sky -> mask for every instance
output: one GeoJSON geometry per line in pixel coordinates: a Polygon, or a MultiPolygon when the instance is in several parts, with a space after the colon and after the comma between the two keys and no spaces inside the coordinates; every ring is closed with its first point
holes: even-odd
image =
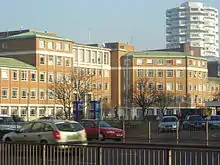
{"type": "MultiPolygon", "coordinates": [[[[82,43],[88,43],[119,42],[134,44],[136,50],[163,48],[165,48],[165,14],[167,9],[175,7],[181,4],[185,0],[113,0],[109,1],[105,0],[5,0],[1,2],[1,11],[0,9],[1,16],[0,31],[13,30],[17,30],[21,28],[26,29],[31,29],[43,31],[49,31],[57,33],[57,35],[74,40],[75,42],[82,43]]],[[[214,7],[220,8],[220,0],[199,0],[202,2],[209,4],[214,7]]]]}

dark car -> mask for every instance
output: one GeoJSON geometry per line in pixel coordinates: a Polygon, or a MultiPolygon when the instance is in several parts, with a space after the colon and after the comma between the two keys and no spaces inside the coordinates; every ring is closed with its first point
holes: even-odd
{"type": "Polygon", "coordinates": [[[183,121],[182,128],[186,130],[187,129],[193,129],[191,128],[196,129],[200,129],[205,128],[205,125],[206,123],[203,117],[199,115],[189,115],[191,116],[187,116],[185,120],[183,121]]]}
{"type": "Polygon", "coordinates": [[[118,128],[115,128],[111,126],[106,122],[105,121],[101,121],[89,119],[87,120],[81,120],[81,122],[80,122],[84,127],[86,131],[87,135],[87,138],[91,140],[91,139],[95,139],[104,140],[109,139],[113,140],[120,141],[125,137],[125,131],[122,130],[118,128]]]}

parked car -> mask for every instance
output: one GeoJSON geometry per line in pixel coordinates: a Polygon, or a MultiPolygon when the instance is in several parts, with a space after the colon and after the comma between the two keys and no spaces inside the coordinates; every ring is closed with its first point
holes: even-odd
{"type": "Polygon", "coordinates": [[[37,121],[33,121],[25,124],[18,130],[7,134],[3,136],[3,141],[8,142],[10,141],[15,142],[25,142],[47,144],[64,144],[68,143],[82,145],[87,145],[87,138],[85,130],[82,125],[77,122],[73,121],[61,120],[41,120],[37,121]]]}
{"type": "Polygon", "coordinates": [[[104,140],[109,139],[113,140],[120,141],[125,137],[125,131],[124,131],[121,129],[110,126],[107,122],[103,121],[93,120],[88,119],[86,120],[82,120],[81,123],[84,127],[86,131],[88,139],[98,139],[103,141],[104,140]]]}
{"type": "Polygon", "coordinates": [[[0,115],[0,139],[2,139],[2,137],[6,134],[10,132],[12,132],[20,128],[21,126],[16,124],[12,117],[8,115],[0,115]]]}
{"type": "Polygon", "coordinates": [[[180,125],[177,117],[175,116],[163,116],[159,122],[158,126],[158,130],[159,132],[168,131],[176,131],[177,129],[177,127],[180,131],[179,127],[180,125]]]}
{"type": "Polygon", "coordinates": [[[220,128],[220,115],[214,115],[206,117],[206,120],[208,123],[209,128],[212,129],[216,128],[220,128]]]}
{"type": "Polygon", "coordinates": [[[205,125],[206,123],[203,117],[199,115],[188,115],[190,116],[186,116],[186,120],[183,121],[183,126],[182,126],[184,130],[189,129],[193,129],[191,128],[196,129],[200,129],[205,128],[205,125]]]}

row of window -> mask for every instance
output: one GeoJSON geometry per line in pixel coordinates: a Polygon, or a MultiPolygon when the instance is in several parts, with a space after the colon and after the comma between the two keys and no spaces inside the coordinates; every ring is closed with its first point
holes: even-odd
{"type": "MultiPolygon", "coordinates": [[[[189,84],[188,86],[188,90],[191,91],[209,92],[218,92],[220,89],[220,87],[218,86],[215,87],[214,85],[206,84],[189,84]]],[[[171,91],[175,89],[176,87],[176,90],[180,91],[184,90],[184,83],[179,82],[175,84],[175,83],[170,82],[168,83],[159,82],[157,83],[156,84],[156,88],[159,90],[165,90],[165,89],[169,91],[171,91]]],[[[137,85],[137,89],[140,90],[140,89],[144,88],[145,85],[142,83],[138,83],[137,85]]],[[[148,83],[148,88],[152,89],[153,88],[155,87],[155,83],[148,83]]]]}
{"type": "MultiPolygon", "coordinates": [[[[22,98],[23,99],[37,99],[39,97],[40,100],[45,100],[47,95],[48,97],[48,99],[52,100],[54,99],[54,95],[53,91],[48,91],[47,93],[46,89],[39,89],[39,95],[38,97],[37,94],[38,89],[34,88],[32,88],[31,87],[30,92],[28,88],[22,88],[19,95],[19,88],[11,88],[11,98],[14,99],[22,98]]],[[[2,88],[1,93],[1,98],[4,99],[8,99],[10,94],[8,93],[10,92],[8,88],[2,88]]],[[[93,83],[92,86],[93,89],[96,89],[101,90],[102,88],[102,84],[100,83],[93,83]]],[[[109,89],[108,83],[104,83],[104,90],[108,90],[108,87],[109,89]]],[[[90,86],[87,88],[91,88],[90,86]]]]}
{"type": "MultiPolygon", "coordinates": [[[[150,69],[146,70],[142,69],[137,69],[136,73],[137,77],[145,77],[143,76],[152,77],[174,77],[174,76],[179,78],[184,77],[185,77],[185,71],[183,70],[156,70],[150,69]]],[[[207,74],[208,73],[204,72],[188,71],[189,74],[187,75],[191,78],[199,78],[203,79],[207,78],[207,74]]]]}
{"type": "Polygon", "coordinates": [[[54,50],[60,50],[60,51],[62,50],[70,52],[71,49],[71,45],[69,43],[65,43],[65,44],[61,42],[57,42],[49,41],[48,42],[45,40],[39,40],[39,48],[47,48],[52,50],[56,49],[54,50]]]}
{"type": "MultiPolygon", "coordinates": [[[[141,59],[137,59],[137,65],[151,64],[162,65],[180,65],[184,64],[184,60],[182,59],[178,59],[174,60],[170,59],[164,60],[166,59],[158,59],[152,60],[154,59],[147,59],[145,63],[145,60],[141,59]]],[[[206,67],[207,63],[208,62],[196,60],[188,60],[188,65],[191,66],[206,67]]]]}
{"type": "Polygon", "coordinates": [[[110,52],[95,51],[83,49],[73,49],[73,57],[75,57],[74,60],[76,62],[82,62],[98,64],[108,64],[106,65],[110,64],[109,53],[110,52]]]}
{"type": "Polygon", "coordinates": [[[64,66],[69,67],[71,67],[72,66],[71,59],[70,57],[65,57],[65,59],[63,60],[64,57],[60,56],[55,56],[57,57],[50,55],[48,56],[48,60],[45,59],[47,59],[45,55],[40,55],[40,59],[39,60],[41,65],[45,65],[46,64],[51,65],[55,65],[56,62],[56,65],[61,66],[63,66],[63,62],[65,62],[64,66]]]}
{"type": "MultiPolygon", "coordinates": [[[[55,75],[57,76],[56,79],[58,81],[62,81],[64,77],[63,73],[61,72],[55,72],[57,73],[51,72],[39,72],[39,81],[42,82],[46,82],[46,81],[50,82],[54,82],[55,80],[55,75]],[[48,75],[48,80],[47,77],[47,73],[48,75]]],[[[102,75],[106,77],[108,77],[110,76],[110,72],[108,70],[94,69],[86,68],[88,69],[81,69],[80,71],[82,75],[90,74],[97,75],[101,76],[102,75]]],[[[1,76],[2,80],[8,80],[9,78],[9,70],[5,69],[2,69],[1,72],[1,76]]],[[[11,78],[12,76],[12,80],[16,81],[19,80],[19,71],[17,70],[12,70],[11,73],[12,73],[11,78]]],[[[28,81],[28,77],[29,73],[28,71],[22,71],[20,72],[21,76],[21,80],[24,81],[28,81]]],[[[37,80],[37,71],[30,71],[30,81],[36,82],[37,80]]],[[[65,76],[66,80],[70,80],[71,76],[70,74],[65,74],[65,76]]],[[[75,74],[78,73],[77,68],[74,70],[75,74]]]]}

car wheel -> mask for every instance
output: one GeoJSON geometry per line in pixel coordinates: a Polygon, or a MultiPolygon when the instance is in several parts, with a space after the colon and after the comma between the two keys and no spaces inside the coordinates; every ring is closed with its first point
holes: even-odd
{"type": "Polygon", "coordinates": [[[5,142],[11,142],[13,141],[9,138],[7,138],[6,137],[5,142]]]}
{"type": "Polygon", "coordinates": [[[104,136],[101,132],[98,137],[98,140],[103,141],[105,140],[104,136]]]}

